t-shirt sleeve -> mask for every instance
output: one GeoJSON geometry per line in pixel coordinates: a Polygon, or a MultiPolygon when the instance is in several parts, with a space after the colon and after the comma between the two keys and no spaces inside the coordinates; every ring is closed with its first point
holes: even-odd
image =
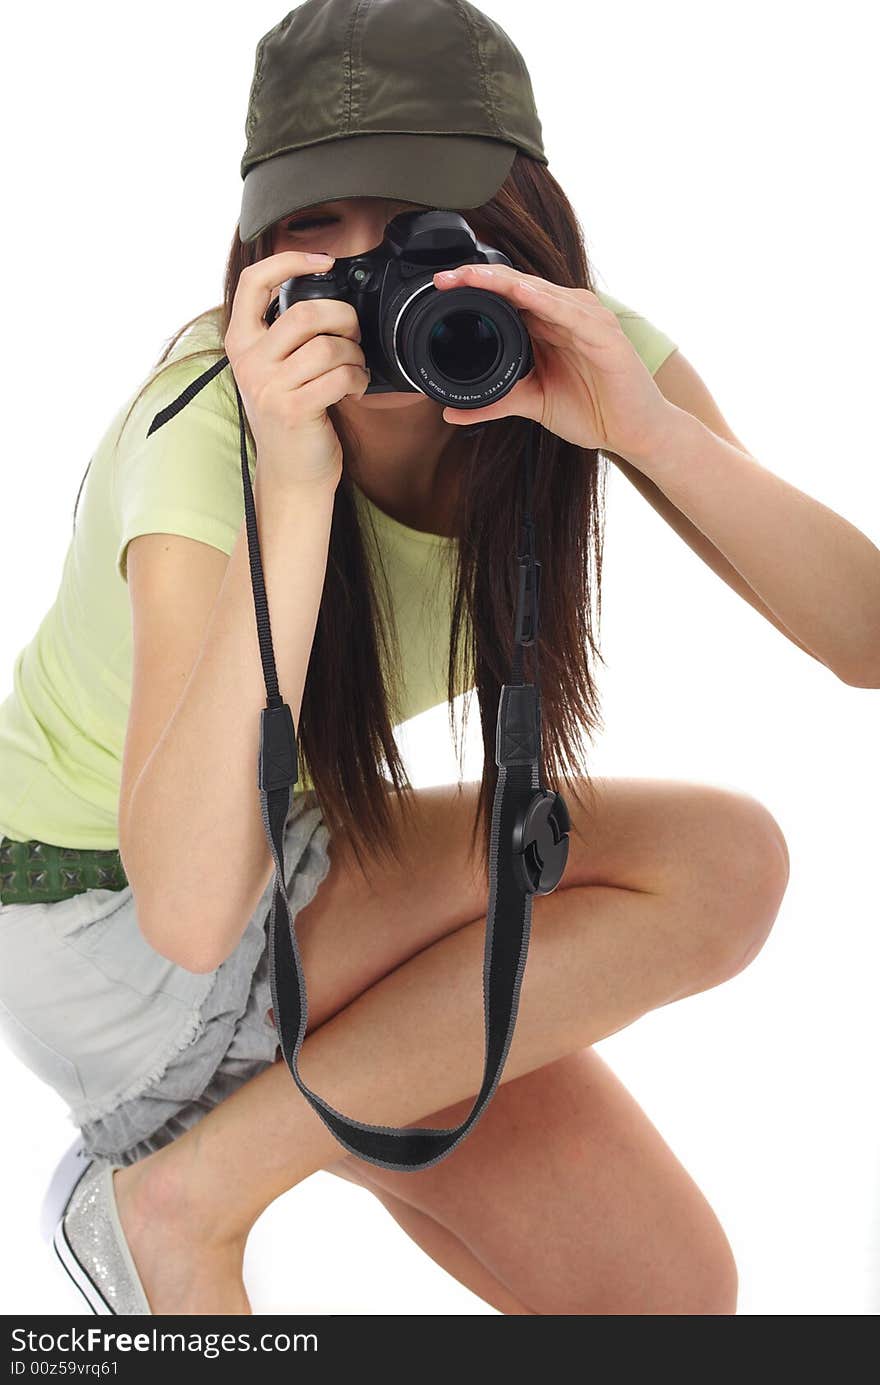
{"type": "Polygon", "coordinates": [[[678,347],[676,342],[646,318],[619,300],[604,292],[597,290],[596,295],[604,305],[614,310],[624,332],[653,376],[661,365],[678,347]]]}
{"type": "MultiPolygon", "coordinates": [[[[127,583],[127,546],[134,537],[147,533],[171,533],[193,538],[231,554],[245,513],[237,413],[218,375],[169,420],[148,437],[147,432],[153,417],[218,358],[205,354],[178,363],[151,379],[121,432],[113,459],[113,492],[117,532],[115,550],[116,572],[127,583]]],[[[250,443],[248,449],[250,475],[253,481],[254,465],[250,443]]]]}

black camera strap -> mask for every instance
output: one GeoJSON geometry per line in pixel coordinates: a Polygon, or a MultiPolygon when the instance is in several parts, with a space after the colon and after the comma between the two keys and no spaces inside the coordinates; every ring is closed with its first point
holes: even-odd
{"type": "MultiPolygon", "coordinates": [[[[296,1064],[307,1029],[307,995],[298,942],[285,885],[283,835],[298,774],[297,745],[292,713],[279,691],[247,452],[245,414],[236,382],[246,524],[257,629],[267,702],[262,710],[258,775],[263,822],[275,865],[275,889],[269,917],[270,974],[275,1023],[285,1061],[299,1089],[342,1147],[363,1160],[388,1169],[417,1171],[438,1163],[464,1138],[477,1121],[498,1087],[513,1035],[529,943],[533,894],[549,894],[561,880],[568,854],[569,815],[561,794],[543,786],[540,759],[541,725],[537,649],[541,563],[534,558],[534,525],[531,512],[536,424],[529,423],[524,461],[523,551],[517,554],[518,582],[511,681],[501,688],[496,734],[496,759],[499,769],[492,814],[488,901],[483,966],[485,1053],[483,1080],[469,1114],[454,1128],[388,1127],[349,1118],[304,1084],[296,1064]],[[535,684],[523,682],[523,649],[535,645],[535,684]]],[[[225,356],[187,386],[173,402],[154,417],[147,436],[168,421],[229,363],[225,356]]]]}

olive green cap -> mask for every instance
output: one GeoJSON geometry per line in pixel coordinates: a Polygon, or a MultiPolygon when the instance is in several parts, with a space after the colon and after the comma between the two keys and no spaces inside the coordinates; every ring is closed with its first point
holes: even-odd
{"type": "Polygon", "coordinates": [[[285,215],[314,203],[360,196],[375,196],[449,209],[480,206],[502,187],[518,150],[547,165],[530,77],[521,54],[500,25],[465,0],[305,0],[261,38],[257,46],[245,131],[247,144],[241,163],[243,186],[239,231],[241,242],[249,242],[285,215]]]}

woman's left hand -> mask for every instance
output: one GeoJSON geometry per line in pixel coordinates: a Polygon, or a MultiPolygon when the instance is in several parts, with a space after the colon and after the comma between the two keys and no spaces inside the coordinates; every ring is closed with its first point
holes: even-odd
{"type": "Polygon", "coordinates": [[[443,419],[452,424],[476,423],[511,416],[528,417],[575,446],[608,450],[629,459],[649,454],[654,439],[667,426],[672,408],[622,329],[615,314],[589,290],[561,286],[503,265],[463,265],[446,278],[442,271],[434,275],[435,287],[481,287],[501,295],[521,312],[531,340],[535,366],[501,400],[480,409],[443,408],[443,419]]]}

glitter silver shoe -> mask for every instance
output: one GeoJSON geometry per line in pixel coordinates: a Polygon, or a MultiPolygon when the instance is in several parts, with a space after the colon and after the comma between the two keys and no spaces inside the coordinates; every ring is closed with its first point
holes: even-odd
{"type": "Polygon", "coordinates": [[[85,1298],[94,1313],[101,1315],[153,1315],[125,1238],[119,1218],[113,1183],[113,1171],[120,1166],[103,1159],[92,1159],[73,1189],[53,1236],[54,1248],[66,1272],[85,1298]]]}

